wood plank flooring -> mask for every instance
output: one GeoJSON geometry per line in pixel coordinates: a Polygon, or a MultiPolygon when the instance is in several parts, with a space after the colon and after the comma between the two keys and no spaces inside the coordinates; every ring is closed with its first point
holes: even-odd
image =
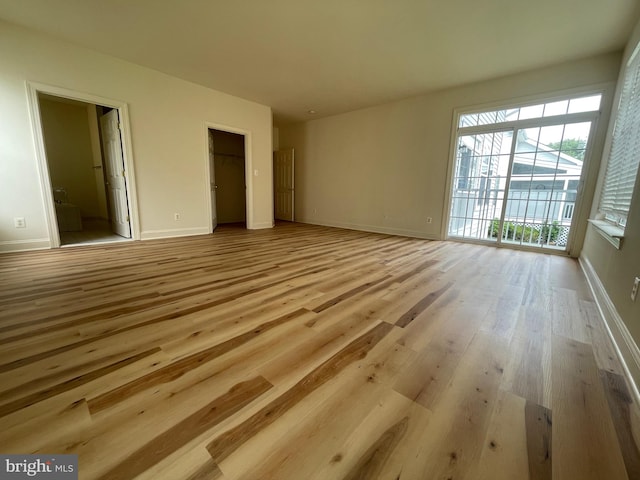
{"type": "Polygon", "coordinates": [[[609,480],[640,478],[640,413],[576,261],[563,257],[450,242],[435,242],[283,222],[271,230],[251,231],[222,225],[214,235],[0,255],[0,453],[78,453],[81,479],[256,480],[454,479],[609,480]]]}

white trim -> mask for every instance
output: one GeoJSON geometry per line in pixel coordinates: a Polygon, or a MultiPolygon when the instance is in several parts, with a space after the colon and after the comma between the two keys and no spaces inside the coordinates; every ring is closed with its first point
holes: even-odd
{"type": "Polygon", "coordinates": [[[151,230],[146,230],[141,233],[141,240],[147,240],[178,237],[200,235],[206,235],[212,233],[205,227],[193,227],[189,228],[175,229],[151,230]]]}
{"type": "Polygon", "coordinates": [[[367,232],[401,236],[413,238],[417,238],[429,240],[441,240],[433,235],[429,235],[421,231],[389,227],[383,227],[372,225],[348,223],[349,222],[339,222],[313,219],[299,218],[295,222],[315,225],[333,227],[367,232]]]}
{"type": "Polygon", "coordinates": [[[635,47],[632,53],[629,57],[626,63],[626,67],[628,68],[631,64],[635,58],[636,56],[640,51],[640,42],[638,42],[635,47]]]}
{"type": "Polygon", "coordinates": [[[135,171],[133,161],[131,128],[128,110],[128,105],[124,102],[103,97],[30,81],[26,81],[29,114],[32,126],[32,130],[39,177],[41,186],[41,197],[45,213],[45,219],[49,235],[50,248],[60,248],[60,237],[57,224],[49,171],[44,142],[38,97],[38,93],[42,93],[75,100],[87,103],[110,107],[118,110],[122,127],[121,131],[124,161],[125,165],[127,197],[132,235],[132,239],[136,240],[140,239],[140,228],[135,177],[135,171]]]}
{"type": "MultiPolygon", "coordinates": [[[[462,114],[475,113],[493,110],[532,106],[542,102],[547,103],[564,100],[599,94],[603,94],[603,99],[606,94],[610,93],[611,88],[615,86],[615,82],[602,82],[600,83],[579,87],[560,90],[556,90],[552,92],[544,92],[507,99],[503,99],[485,103],[468,105],[456,108],[454,113],[462,114]]],[[[601,100],[600,112],[603,110],[601,100]]],[[[459,124],[456,120],[456,126],[459,124]]]]}
{"type": "Polygon", "coordinates": [[[208,219],[208,233],[213,233],[213,226],[211,204],[211,190],[210,185],[211,177],[209,153],[209,145],[208,130],[211,129],[243,135],[244,139],[245,173],[246,191],[246,196],[245,201],[246,207],[246,223],[247,229],[265,228],[267,227],[257,227],[254,223],[253,194],[252,141],[252,135],[251,131],[226,125],[208,122],[204,122],[205,167],[206,195],[207,205],[206,207],[208,219]]]}
{"type": "Polygon", "coordinates": [[[50,249],[52,244],[48,238],[41,238],[39,239],[16,240],[0,241],[0,253],[5,253],[27,251],[33,250],[50,249]]]}
{"type": "Polygon", "coordinates": [[[448,233],[449,229],[450,217],[452,205],[453,177],[457,159],[457,144],[459,135],[457,131],[461,113],[458,109],[454,109],[452,123],[450,138],[450,143],[448,159],[447,172],[443,201],[444,209],[442,213],[442,218],[440,228],[440,239],[445,240],[449,237],[448,233]]]}
{"type": "Polygon", "coordinates": [[[133,143],[132,138],[131,127],[128,109],[128,104],[122,103],[119,108],[120,120],[122,127],[121,131],[127,183],[127,195],[129,206],[130,223],[132,228],[132,239],[136,240],[140,239],[140,221],[138,211],[138,199],[136,189],[135,172],[132,148],[133,143]]]}
{"type": "Polygon", "coordinates": [[[600,103],[601,109],[598,114],[592,121],[588,139],[588,143],[583,160],[579,184],[578,183],[577,191],[569,234],[567,240],[566,249],[570,256],[575,258],[579,256],[583,245],[586,232],[590,206],[586,200],[588,196],[585,186],[592,185],[597,178],[597,167],[599,167],[599,163],[595,158],[595,152],[598,147],[598,143],[599,139],[597,137],[601,119],[602,107],[605,100],[604,93],[600,103]]]}
{"type": "Polygon", "coordinates": [[[616,225],[614,225],[604,220],[589,219],[588,222],[593,225],[597,232],[601,235],[618,250],[621,248],[622,241],[624,238],[624,229],[616,225]]]}
{"type": "Polygon", "coordinates": [[[264,229],[273,228],[275,224],[272,222],[260,222],[258,223],[254,223],[252,227],[251,228],[247,227],[249,229],[253,230],[264,229]]]}
{"type": "MultiPolygon", "coordinates": [[[[553,126],[561,124],[568,124],[590,122],[594,123],[600,115],[600,111],[592,111],[590,112],[584,112],[543,117],[538,117],[529,119],[517,120],[499,123],[462,127],[456,127],[459,135],[467,135],[498,132],[509,131],[548,126],[553,126]]],[[[459,119],[462,114],[457,117],[459,124],[459,119]]]]}
{"type": "Polygon", "coordinates": [[[44,137],[41,126],[42,124],[38,99],[38,89],[36,85],[28,82],[26,84],[29,115],[31,121],[35,151],[37,162],[37,168],[41,189],[40,187],[42,205],[45,213],[45,220],[49,237],[50,248],[56,248],[60,247],[60,238],[57,224],[54,204],[49,171],[44,144],[44,137]]]}
{"type": "Polygon", "coordinates": [[[631,386],[636,402],[640,402],[640,392],[633,376],[629,368],[629,362],[636,372],[640,372],[640,350],[617,311],[606,290],[589,260],[585,256],[580,256],[579,262],[599,310],[601,317],[621,363],[628,381],[631,386]],[[618,338],[622,340],[622,346],[617,340],[618,338]]]}

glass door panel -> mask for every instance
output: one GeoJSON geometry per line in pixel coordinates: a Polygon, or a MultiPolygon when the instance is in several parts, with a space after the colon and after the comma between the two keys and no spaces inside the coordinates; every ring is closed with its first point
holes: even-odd
{"type": "Polygon", "coordinates": [[[516,143],[511,164],[511,172],[505,208],[501,242],[544,248],[566,249],[573,217],[574,209],[581,177],[584,158],[592,122],[581,122],[515,130],[516,143]]]}
{"type": "Polygon", "coordinates": [[[490,242],[521,245],[530,247],[568,250],[571,229],[575,215],[583,171],[583,165],[593,123],[598,115],[602,94],[552,99],[543,103],[461,114],[458,120],[448,236],[490,242]]]}
{"type": "Polygon", "coordinates": [[[454,174],[449,227],[449,235],[462,238],[494,241],[498,240],[499,224],[510,162],[510,153],[513,135],[512,129],[497,132],[458,136],[456,163],[454,174]]]}

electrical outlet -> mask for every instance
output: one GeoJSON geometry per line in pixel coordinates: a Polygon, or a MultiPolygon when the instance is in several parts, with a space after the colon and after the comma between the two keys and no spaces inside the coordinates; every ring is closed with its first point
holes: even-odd
{"type": "Polygon", "coordinates": [[[640,287],[640,277],[635,277],[633,286],[631,294],[631,300],[634,301],[635,301],[640,287]]]}
{"type": "Polygon", "coordinates": [[[15,228],[26,228],[26,222],[24,217],[15,217],[14,220],[14,224],[15,228]]]}
{"type": "Polygon", "coordinates": [[[180,214],[178,213],[174,213],[174,219],[175,221],[179,221],[180,219],[180,214]]]}
{"type": "Polygon", "coordinates": [[[427,217],[426,219],[426,223],[429,224],[433,223],[432,222],[432,217],[427,217]]]}

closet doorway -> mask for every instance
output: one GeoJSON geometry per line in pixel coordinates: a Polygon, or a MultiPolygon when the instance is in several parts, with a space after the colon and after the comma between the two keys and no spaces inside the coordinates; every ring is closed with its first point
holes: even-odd
{"type": "Polygon", "coordinates": [[[247,204],[245,142],[245,136],[241,134],[210,128],[208,132],[211,201],[212,231],[220,224],[233,224],[247,228],[247,204]]]}

